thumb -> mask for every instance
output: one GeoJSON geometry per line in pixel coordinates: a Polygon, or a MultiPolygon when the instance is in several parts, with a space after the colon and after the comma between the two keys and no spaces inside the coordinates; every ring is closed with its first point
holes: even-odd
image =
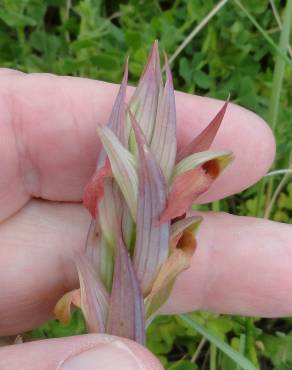
{"type": "Polygon", "coordinates": [[[148,350],[134,342],[129,340],[101,334],[90,334],[86,335],[56,339],[44,340],[2,347],[0,350],[0,370],[30,370],[34,369],[43,370],[97,370],[101,369],[114,370],[119,369],[132,370],[159,370],[163,369],[159,362],[148,350]]]}

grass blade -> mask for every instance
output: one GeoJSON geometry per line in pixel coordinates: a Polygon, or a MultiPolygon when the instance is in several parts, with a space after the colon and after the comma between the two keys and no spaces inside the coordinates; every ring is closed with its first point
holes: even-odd
{"type": "MultiPolygon", "coordinates": [[[[278,55],[276,59],[275,67],[274,71],[272,87],[271,96],[271,101],[268,119],[271,126],[272,130],[275,130],[277,121],[278,113],[279,109],[280,97],[283,81],[285,69],[285,61],[278,55]]],[[[282,30],[279,43],[279,48],[283,54],[287,56],[287,52],[289,44],[289,40],[292,18],[292,0],[288,0],[285,12],[282,30]]]]}
{"type": "MultiPolygon", "coordinates": [[[[240,342],[239,349],[241,354],[244,355],[245,351],[246,339],[246,335],[244,334],[240,334],[240,342]]],[[[242,369],[239,364],[237,364],[236,369],[237,370],[242,370],[242,369]]]]}
{"type": "Polygon", "coordinates": [[[283,177],[278,185],[275,190],[272,197],[270,202],[268,203],[265,211],[264,218],[269,219],[275,203],[278,197],[286,183],[288,179],[291,174],[292,168],[292,162],[289,167],[286,171],[283,177]]]}
{"type": "Polygon", "coordinates": [[[206,16],[193,30],[178,47],[170,58],[169,60],[169,64],[173,64],[172,63],[177,57],[181,52],[197,34],[205,27],[208,23],[220,10],[228,1],[229,0],[221,0],[206,16]]]}
{"type": "MultiPolygon", "coordinates": [[[[274,0],[271,0],[269,1],[275,18],[279,28],[282,32],[283,27],[281,19],[275,4],[274,0]]],[[[292,57],[292,48],[290,44],[288,46],[288,52],[290,56],[291,59],[292,57]]]]}
{"type": "MultiPolygon", "coordinates": [[[[279,110],[280,100],[285,71],[285,62],[282,57],[278,54],[276,58],[272,84],[270,104],[269,103],[268,122],[274,132],[275,132],[279,110]]],[[[289,41],[292,19],[292,0],[288,0],[285,11],[283,23],[282,30],[279,42],[279,49],[283,54],[287,56],[287,52],[289,45],[289,41]]],[[[271,202],[274,179],[275,178],[271,177],[268,182],[267,193],[266,199],[265,216],[270,215],[271,207],[269,206],[271,202]]],[[[261,192],[259,196],[260,202],[262,201],[265,181],[262,186],[260,190],[261,192]]]]}
{"type": "MultiPolygon", "coordinates": [[[[292,63],[291,59],[289,59],[287,55],[272,39],[256,20],[239,0],[234,0],[234,2],[242,11],[246,16],[253,24],[262,35],[277,54],[285,63],[291,67],[292,67],[292,63]]],[[[289,3],[288,1],[287,10],[289,9],[289,3]]],[[[285,24],[284,26],[283,24],[283,32],[284,30],[285,24]]],[[[291,10],[290,13],[292,13],[291,10]]]]}
{"type": "Polygon", "coordinates": [[[223,352],[244,370],[257,370],[254,364],[253,364],[245,357],[239,352],[235,350],[228,344],[223,341],[218,337],[203,326],[198,323],[187,315],[186,314],[182,314],[178,316],[187,324],[198,332],[207,339],[214,345],[223,352]]]}

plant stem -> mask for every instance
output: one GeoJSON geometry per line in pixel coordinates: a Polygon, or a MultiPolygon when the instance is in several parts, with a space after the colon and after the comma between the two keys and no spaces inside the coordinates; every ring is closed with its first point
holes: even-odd
{"type": "Polygon", "coordinates": [[[274,192],[270,202],[268,203],[265,211],[264,218],[269,219],[275,203],[281,191],[286,183],[287,179],[288,179],[292,172],[292,163],[291,163],[287,171],[283,177],[279,184],[274,192]]]}
{"type": "MultiPolygon", "coordinates": [[[[246,340],[246,335],[244,334],[240,334],[240,341],[239,352],[243,355],[245,354],[246,340]]],[[[242,369],[238,363],[236,366],[236,370],[240,370],[242,369]]]]}
{"type": "MultiPolygon", "coordinates": [[[[241,2],[240,0],[234,0],[234,2],[242,11],[258,30],[270,45],[281,59],[288,65],[292,68],[292,63],[291,59],[288,58],[286,52],[281,49],[273,40],[250,13],[244,6],[241,2]]],[[[289,7],[289,0],[288,1],[287,8],[289,7]]],[[[284,30],[285,24],[284,26],[283,24],[283,32],[284,30]]]]}
{"type": "Polygon", "coordinates": [[[220,210],[220,200],[218,200],[213,202],[212,203],[212,211],[217,212],[221,211],[220,210]]]}
{"type": "MultiPolygon", "coordinates": [[[[268,121],[274,133],[277,125],[277,120],[279,111],[280,99],[284,76],[285,70],[285,63],[281,57],[277,56],[275,64],[274,72],[273,77],[271,98],[270,103],[270,107],[268,115],[268,121]]],[[[282,30],[279,42],[279,48],[282,52],[286,54],[289,46],[289,39],[292,20],[292,0],[288,0],[285,11],[282,30]]],[[[265,214],[267,214],[267,208],[271,201],[274,179],[275,178],[271,177],[268,182],[266,202],[266,210],[265,214]]]]}
{"type": "MultiPolygon", "coordinates": [[[[277,9],[275,4],[274,0],[269,0],[273,13],[279,28],[282,31],[283,26],[277,9]]],[[[290,44],[289,43],[287,48],[291,59],[292,57],[292,48],[290,44]]]]}
{"type": "Polygon", "coordinates": [[[272,171],[265,175],[265,177],[267,177],[279,175],[292,174],[292,170],[290,167],[286,169],[281,169],[272,171]]]}
{"type": "Polygon", "coordinates": [[[254,340],[255,342],[254,335],[254,318],[252,317],[247,317],[246,320],[246,357],[254,364],[258,367],[258,360],[256,351],[254,345],[254,340]]]}
{"type": "Polygon", "coordinates": [[[216,365],[217,351],[217,347],[213,344],[211,342],[210,347],[210,370],[215,370],[217,369],[216,365]]]}
{"type": "Polygon", "coordinates": [[[226,355],[236,363],[240,365],[242,369],[249,370],[257,370],[253,363],[252,363],[245,357],[228,344],[218,337],[208,329],[197,322],[192,318],[185,314],[178,315],[183,321],[202,335],[207,339],[226,355]]]}
{"type": "MultiPolygon", "coordinates": [[[[271,101],[269,113],[269,123],[273,131],[275,130],[277,124],[277,120],[279,108],[281,90],[283,82],[284,75],[285,69],[285,63],[283,59],[278,56],[276,59],[275,67],[273,76],[272,89],[271,101]]],[[[289,40],[292,18],[292,0],[288,0],[285,12],[282,30],[279,43],[279,49],[286,55],[289,44],[289,40]]]]}
{"type": "Polygon", "coordinates": [[[256,185],[257,193],[257,198],[255,215],[253,216],[257,217],[260,217],[262,213],[263,204],[265,187],[266,183],[265,179],[264,178],[256,185]]]}
{"type": "Polygon", "coordinates": [[[206,342],[207,341],[205,337],[202,337],[202,338],[197,347],[196,350],[191,359],[191,362],[194,363],[196,362],[199,355],[206,342]]]}
{"type": "Polygon", "coordinates": [[[202,20],[193,30],[184,40],[178,47],[173,54],[169,59],[169,63],[171,64],[177,57],[181,52],[197,34],[205,27],[208,23],[219,11],[228,1],[229,0],[221,0],[202,20]]]}

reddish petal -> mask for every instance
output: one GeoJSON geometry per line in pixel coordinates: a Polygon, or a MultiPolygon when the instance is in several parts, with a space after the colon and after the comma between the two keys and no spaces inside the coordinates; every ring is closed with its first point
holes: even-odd
{"type": "Polygon", "coordinates": [[[179,217],[188,211],[195,199],[209,188],[211,184],[229,164],[233,159],[232,153],[228,152],[215,152],[207,151],[193,154],[190,156],[185,158],[176,165],[174,171],[174,178],[172,184],[167,207],[163,212],[159,221],[162,222],[179,217]]]}
{"type": "Polygon", "coordinates": [[[83,201],[84,206],[88,209],[94,219],[96,216],[96,212],[98,203],[102,198],[104,194],[104,179],[108,177],[112,177],[112,172],[108,161],[106,164],[98,170],[97,170],[90,181],[85,188],[84,192],[83,201]]]}
{"type": "Polygon", "coordinates": [[[162,212],[160,219],[161,224],[184,214],[189,209],[196,198],[202,193],[206,191],[212,182],[213,178],[207,174],[205,170],[201,167],[200,167],[184,172],[176,177],[172,186],[171,191],[169,195],[167,208],[162,212]]]}
{"type": "Polygon", "coordinates": [[[228,104],[228,100],[213,119],[208,125],[198,136],[193,139],[193,141],[184,148],[181,149],[177,155],[176,162],[178,162],[184,158],[194,153],[203,151],[208,150],[212,143],[219,129],[225,114],[228,104]]]}
{"type": "MultiPolygon", "coordinates": [[[[104,192],[104,181],[103,181],[105,177],[112,177],[112,175],[109,163],[107,163],[107,154],[103,147],[101,148],[97,162],[96,170],[90,181],[85,188],[84,194],[83,201],[84,206],[88,209],[94,219],[96,216],[97,204],[103,196],[104,192]]],[[[125,104],[126,90],[128,78],[128,60],[126,63],[124,75],[119,91],[117,96],[107,125],[120,139],[124,144],[125,140],[125,104]]]]}

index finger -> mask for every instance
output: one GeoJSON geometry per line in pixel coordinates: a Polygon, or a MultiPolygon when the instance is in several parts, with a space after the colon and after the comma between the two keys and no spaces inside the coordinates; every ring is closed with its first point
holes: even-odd
{"type": "MultiPolygon", "coordinates": [[[[98,139],[95,131],[97,123],[106,123],[118,88],[117,85],[82,78],[60,77],[44,74],[28,74],[9,73],[1,76],[0,95],[0,166],[2,173],[0,184],[0,219],[6,218],[17,210],[31,197],[40,197],[44,199],[58,201],[81,201],[84,187],[94,170],[98,148],[98,139]]],[[[263,120],[254,114],[238,106],[230,104],[222,125],[212,147],[216,149],[228,149],[234,152],[235,160],[228,170],[214,184],[200,201],[211,201],[242,190],[259,180],[269,167],[274,157],[275,147],[273,136],[270,130],[263,120]]],[[[221,101],[176,92],[179,145],[184,146],[205,127],[222,105],[221,101]]]]}

